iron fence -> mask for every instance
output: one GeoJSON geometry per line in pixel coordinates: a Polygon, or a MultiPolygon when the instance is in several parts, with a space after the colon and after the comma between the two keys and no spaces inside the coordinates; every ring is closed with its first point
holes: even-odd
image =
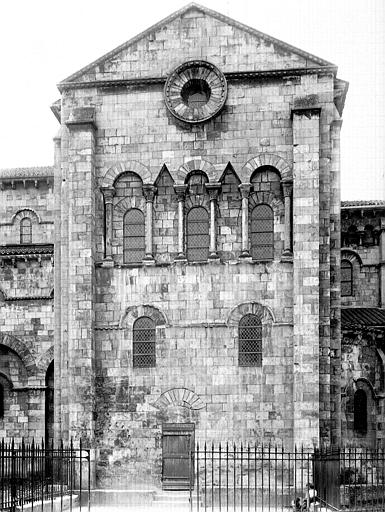
{"type": "Polygon", "coordinates": [[[72,441],[69,446],[64,446],[62,442],[56,448],[52,445],[45,446],[43,442],[39,445],[33,441],[29,445],[23,441],[17,446],[14,441],[6,444],[3,439],[0,446],[0,510],[14,512],[27,510],[32,512],[62,510],[90,510],[90,450],[83,449],[80,442],[79,448],[74,448],[72,441]]]}
{"type": "Polygon", "coordinates": [[[190,489],[190,509],[198,511],[247,511],[270,512],[294,510],[315,510],[332,511],[341,510],[363,512],[365,511],[385,511],[385,450],[373,450],[356,448],[322,449],[307,450],[303,448],[290,451],[278,446],[223,445],[205,445],[201,448],[199,444],[191,455],[191,466],[194,470],[193,484],[190,489]]]}

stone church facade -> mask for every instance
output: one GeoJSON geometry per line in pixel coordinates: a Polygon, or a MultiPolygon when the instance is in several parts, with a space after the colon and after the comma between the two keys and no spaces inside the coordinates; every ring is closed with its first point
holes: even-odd
{"type": "Polygon", "coordinates": [[[192,3],[58,84],[62,98],[51,107],[61,126],[55,141],[54,167],[1,170],[0,325],[0,433],[5,436],[83,440],[93,451],[98,485],[116,485],[153,478],[158,483],[165,468],[164,454],[167,436],[198,441],[272,442],[289,446],[341,442],[341,438],[375,444],[383,439],[375,432],[383,414],[382,326],[372,325],[361,334],[345,319],[361,305],[382,314],[384,205],[363,209],[343,208],[343,214],[359,223],[370,213],[373,241],[370,247],[356,237],[356,246],[344,243],[341,266],[340,163],[339,140],[347,83],[336,77],[337,66],[200,6],[192,3]],[[361,389],[367,398],[369,428],[358,432],[354,425],[355,395],[361,389]],[[354,273],[354,292],[348,288],[349,263],[354,273]]]}

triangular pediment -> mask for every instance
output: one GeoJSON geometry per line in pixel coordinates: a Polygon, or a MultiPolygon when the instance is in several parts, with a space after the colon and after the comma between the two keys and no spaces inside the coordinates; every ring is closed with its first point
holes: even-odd
{"type": "Polygon", "coordinates": [[[136,36],[67,78],[59,84],[59,89],[69,84],[137,79],[153,79],[165,77],[183,61],[198,59],[210,61],[224,72],[252,72],[329,67],[335,65],[263,33],[217,12],[197,4],[191,3],[136,36]]]}

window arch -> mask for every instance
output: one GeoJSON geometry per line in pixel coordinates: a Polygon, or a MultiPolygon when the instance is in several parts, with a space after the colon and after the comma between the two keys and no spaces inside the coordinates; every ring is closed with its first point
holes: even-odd
{"type": "Polygon", "coordinates": [[[341,296],[353,296],[353,268],[352,263],[348,260],[345,259],[341,261],[341,296]]]}
{"type": "Polygon", "coordinates": [[[253,259],[260,260],[272,260],[274,257],[274,217],[272,208],[266,204],[261,204],[254,207],[251,214],[251,255],[253,259]]]}
{"type": "Polygon", "coordinates": [[[358,389],[354,395],[354,430],[362,434],[367,434],[368,424],[367,398],[366,392],[362,389],[358,389]]]}
{"type": "Polygon", "coordinates": [[[262,325],[261,320],[256,314],[246,314],[240,319],[238,331],[239,345],[239,366],[262,366],[262,325]]]}
{"type": "Polygon", "coordinates": [[[155,329],[155,322],[150,317],[142,316],[135,321],[133,325],[133,367],[155,367],[156,365],[155,329]]]}
{"type": "Polygon", "coordinates": [[[145,227],[144,216],[141,210],[137,209],[130,209],[125,214],[123,220],[123,263],[141,263],[145,255],[145,227]]]}
{"type": "Polygon", "coordinates": [[[209,218],[207,210],[203,207],[194,207],[189,210],[186,219],[186,241],[187,257],[188,261],[207,261],[209,254],[209,218]]]}
{"type": "Polygon", "coordinates": [[[28,244],[32,243],[32,222],[30,218],[28,217],[24,217],[20,222],[20,243],[23,244],[28,244]]]}

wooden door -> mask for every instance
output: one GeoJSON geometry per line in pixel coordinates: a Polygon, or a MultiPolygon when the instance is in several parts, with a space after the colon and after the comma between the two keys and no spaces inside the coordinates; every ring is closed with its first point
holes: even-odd
{"type": "Polygon", "coordinates": [[[195,427],[194,423],[174,424],[163,424],[162,435],[162,485],[163,489],[174,490],[188,490],[193,483],[193,463],[194,441],[195,427]]]}

